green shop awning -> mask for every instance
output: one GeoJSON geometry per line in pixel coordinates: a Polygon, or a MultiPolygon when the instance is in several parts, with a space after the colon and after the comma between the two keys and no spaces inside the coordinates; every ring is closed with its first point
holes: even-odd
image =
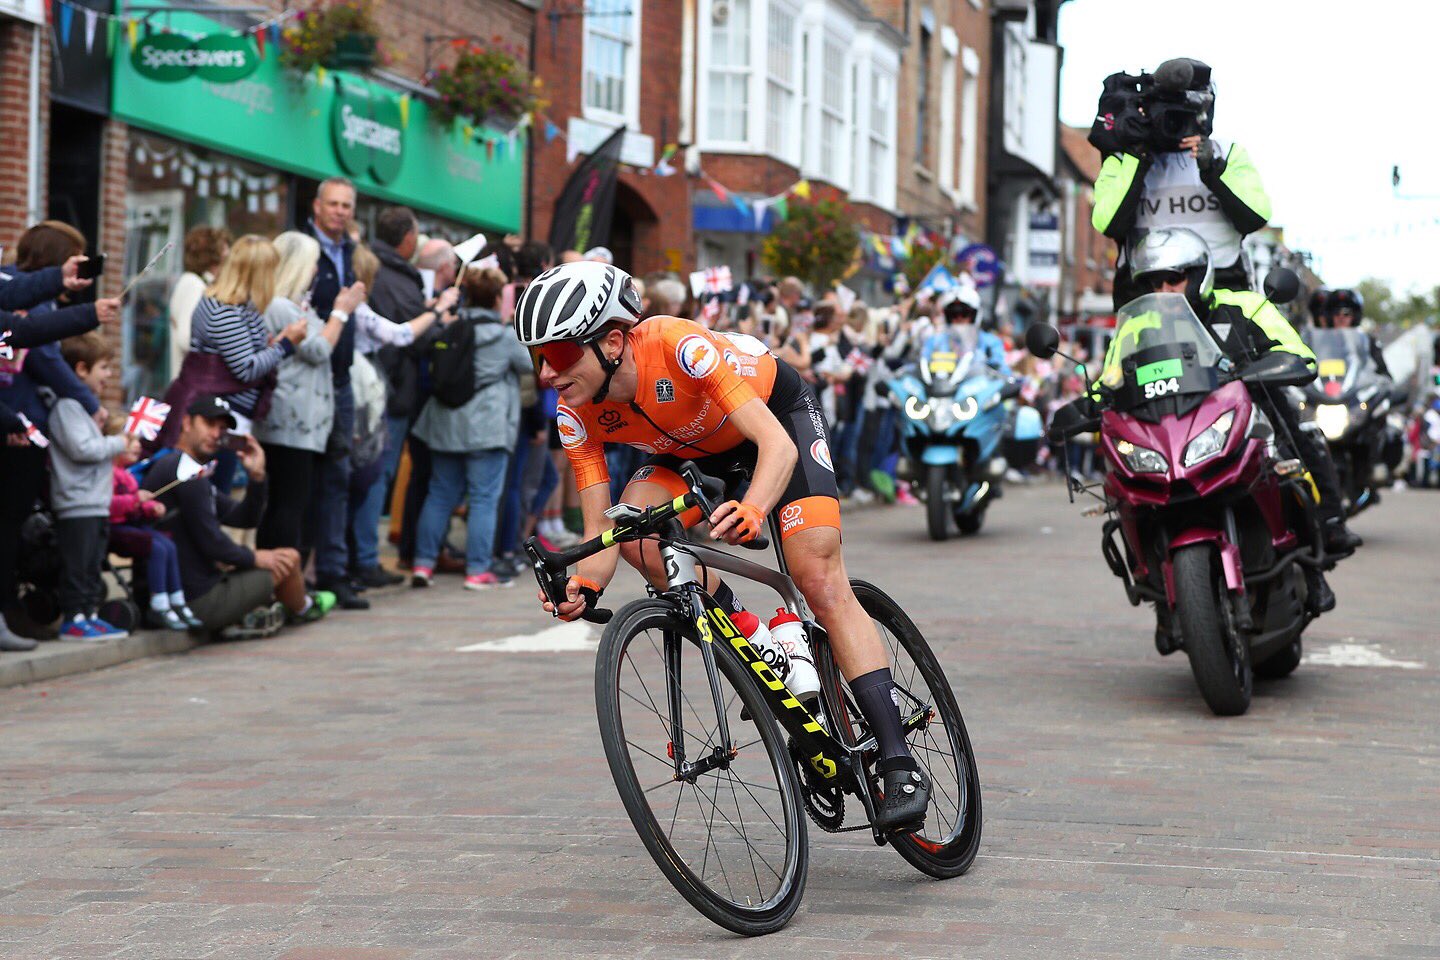
{"type": "Polygon", "coordinates": [[[350,177],[364,193],[500,232],[520,232],[526,131],[511,135],[458,122],[446,125],[434,120],[424,99],[406,96],[353,73],[317,70],[303,76],[281,65],[278,44],[266,43],[261,57],[252,38],[199,15],[176,12],[166,17],[171,33],[138,31],[133,47],[124,29],[120,30],[114,62],[113,114],[127,123],[318,180],[337,175],[350,177]]]}

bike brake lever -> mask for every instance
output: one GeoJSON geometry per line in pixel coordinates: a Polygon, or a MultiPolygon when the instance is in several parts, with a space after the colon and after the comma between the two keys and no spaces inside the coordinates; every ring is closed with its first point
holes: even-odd
{"type": "Polygon", "coordinates": [[[581,588],[580,592],[586,603],[586,607],[581,616],[583,620],[602,625],[607,623],[613,618],[613,610],[596,607],[599,597],[597,592],[588,588],[581,588]]]}

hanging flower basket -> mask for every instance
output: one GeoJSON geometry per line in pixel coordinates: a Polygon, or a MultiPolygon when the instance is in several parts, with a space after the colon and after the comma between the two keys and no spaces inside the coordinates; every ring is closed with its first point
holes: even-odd
{"type": "Polygon", "coordinates": [[[341,70],[364,71],[387,62],[388,58],[379,42],[379,30],[375,14],[377,0],[315,0],[310,5],[297,11],[283,32],[282,62],[303,74],[319,67],[341,70]]]}
{"type": "Polygon", "coordinates": [[[457,56],[452,64],[438,67],[427,76],[426,83],[438,98],[431,110],[441,122],[449,124],[457,119],[507,132],[516,128],[526,116],[542,109],[548,105],[541,96],[542,82],[521,66],[516,49],[506,46],[497,35],[488,46],[461,41],[453,45],[457,56]]]}

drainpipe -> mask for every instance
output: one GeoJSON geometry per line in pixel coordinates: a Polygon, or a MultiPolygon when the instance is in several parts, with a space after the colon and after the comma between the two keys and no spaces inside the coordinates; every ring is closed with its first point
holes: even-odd
{"type": "Polygon", "coordinates": [[[27,187],[27,216],[30,223],[38,222],[45,218],[41,208],[41,187],[43,172],[41,164],[41,141],[42,135],[40,115],[41,25],[33,25],[30,63],[28,124],[29,128],[28,158],[29,172],[27,187]]]}

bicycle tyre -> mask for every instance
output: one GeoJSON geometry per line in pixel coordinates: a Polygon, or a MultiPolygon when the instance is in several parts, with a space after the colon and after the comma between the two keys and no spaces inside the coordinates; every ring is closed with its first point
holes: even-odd
{"type": "MultiPolygon", "coordinates": [[[[913,732],[907,739],[918,762],[924,766],[932,784],[931,809],[922,832],[893,834],[889,840],[899,854],[919,870],[937,879],[951,879],[967,872],[978,853],[983,821],[981,789],[973,750],[953,691],[938,662],[917,626],[899,605],[880,588],[865,581],[851,579],[851,585],[862,607],[890,636],[891,642],[886,642],[897,687],[914,687],[917,674],[929,689],[931,703],[942,722],[954,761],[954,776],[936,769],[936,749],[916,743],[922,736],[930,736],[934,745],[939,746],[927,729],[913,732]],[[945,798],[955,806],[954,823],[947,823],[944,834],[935,838],[936,820],[945,815],[945,798]],[[908,670],[901,661],[902,652],[913,664],[908,670]]],[[[906,701],[901,694],[902,716],[906,701]]]]}
{"type": "MultiPolygon", "coordinates": [[[[606,629],[597,652],[596,698],[601,738],[615,785],[634,827],[658,867],[678,892],[700,913],[725,929],[747,936],[767,935],[786,926],[801,902],[808,871],[809,851],[798,781],[783,731],[775,720],[749,671],[717,644],[714,648],[720,673],[732,690],[725,706],[733,740],[739,742],[753,725],[776,779],[776,803],[784,817],[785,853],[781,871],[760,856],[777,878],[776,891],[757,906],[742,905],[712,886],[705,876],[711,841],[706,837],[706,861],[698,875],[664,827],[633,764],[622,711],[626,699],[636,699],[621,683],[629,671],[643,684],[643,676],[633,660],[627,664],[630,643],[651,630],[668,631],[681,636],[682,656],[691,651],[693,658],[682,666],[682,692],[686,665],[700,663],[698,640],[688,634],[694,627],[676,618],[674,607],[663,600],[647,599],[628,603],[606,629]],[[753,721],[741,721],[738,715],[743,704],[753,721]]],[[[688,699],[691,710],[714,714],[711,692],[703,671],[692,674],[697,697],[688,699]]],[[[738,792],[734,798],[744,844],[750,846],[738,792]]],[[[662,737],[674,730],[657,708],[662,737]]],[[[751,864],[759,888],[759,870],[754,862],[755,850],[751,847],[751,864]]],[[[678,787],[675,809],[677,815],[685,790],[678,787]]],[[[742,789],[758,804],[756,794],[741,780],[742,789]]],[[[703,817],[703,788],[695,797],[703,817]]],[[[722,799],[710,801],[713,811],[719,813],[722,799]]],[[[636,747],[658,762],[658,754],[636,747]]],[[[720,842],[715,842],[716,860],[720,857],[720,842]]],[[[630,713],[643,713],[643,707],[633,707],[630,713]]],[[[676,828],[676,818],[671,816],[671,830],[676,828]]],[[[686,730],[687,746],[693,734],[686,730]]]]}

